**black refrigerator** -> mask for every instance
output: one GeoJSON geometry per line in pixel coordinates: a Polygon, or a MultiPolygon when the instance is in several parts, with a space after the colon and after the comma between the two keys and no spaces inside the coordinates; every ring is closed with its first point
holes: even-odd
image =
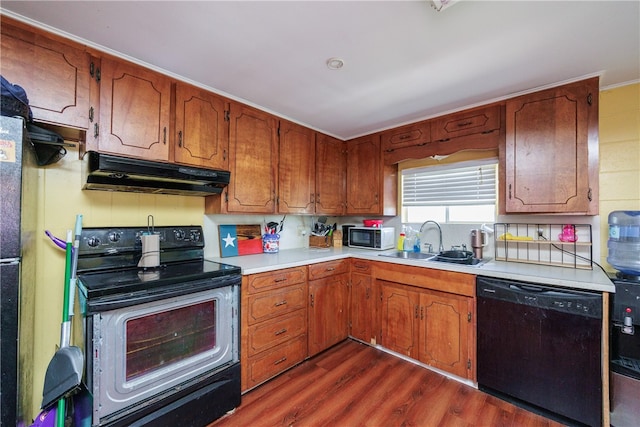
{"type": "Polygon", "coordinates": [[[31,409],[24,407],[31,404],[30,390],[32,383],[30,363],[33,359],[33,330],[35,275],[35,231],[37,219],[36,203],[38,198],[37,191],[37,169],[33,145],[28,138],[24,120],[19,118],[0,116],[0,334],[0,426],[14,426],[20,421],[30,424],[30,417],[22,413],[31,409]]]}

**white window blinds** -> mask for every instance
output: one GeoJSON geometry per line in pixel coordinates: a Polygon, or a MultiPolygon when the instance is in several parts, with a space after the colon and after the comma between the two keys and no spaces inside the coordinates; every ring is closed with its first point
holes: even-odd
{"type": "Polygon", "coordinates": [[[402,203],[404,207],[419,206],[457,206],[495,204],[496,198],[496,159],[489,162],[476,163],[472,166],[440,166],[403,170],[402,175],[402,203]]]}

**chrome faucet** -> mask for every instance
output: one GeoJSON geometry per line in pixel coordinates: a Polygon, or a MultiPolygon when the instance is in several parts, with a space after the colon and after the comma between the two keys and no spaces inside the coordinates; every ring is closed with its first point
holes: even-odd
{"type": "Polygon", "coordinates": [[[419,230],[420,235],[423,231],[424,226],[429,223],[435,224],[438,229],[439,233],[439,252],[444,252],[443,242],[442,235],[442,231],[441,227],[439,223],[433,220],[426,220],[421,226],[419,230]]]}

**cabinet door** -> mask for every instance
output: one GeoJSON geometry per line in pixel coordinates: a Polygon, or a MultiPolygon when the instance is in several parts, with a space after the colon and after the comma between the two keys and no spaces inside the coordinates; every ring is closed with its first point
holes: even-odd
{"type": "Polygon", "coordinates": [[[345,211],[346,187],[346,161],[345,142],[319,133],[316,136],[316,181],[315,210],[317,214],[332,215],[343,215],[345,211]]]}
{"type": "Polygon", "coordinates": [[[469,298],[458,295],[435,292],[423,291],[420,295],[420,343],[419,360],[427,364],[464,378],[470,378],[470,365],[471,361],[468,346],[468,335],[471,313],[469,307],[469,298]]]}
{"type": "Polygon", "coordinates": [[[231,103],[230,116],[230,143],[229,141],[231,181],[227,189],[228,193],[227,211],[243,213],[271,213],[275,212],[277,160],[277,120],[270,114],[236,103],[231,103]]]}
{"type": "Polygon", "coordinates": [[[229,170],[228,153],[228,122],[225,117],[229,107],[226,100],[214,94],[192,86],[177,82],[175,90],[176,97],[175,104],[175,132],[174,136],[175,146],[174,153],[176,162],[195,166],[199,166],[225,170],[229,170]]]}
{"type": "Polygon", "coordinates": [[[589,123],[590,109],[597,108],[598,91],[596,87],[573,84],[543,91],[508,100],[506,104],[505,196],[507,213],[525,212],[536,213],[583,213],[588,211],[592,195],[589,180],[589,123]]]}
{"type": "Polygon", "coordinates": [[[2,65],[2,74],[10,83],[20,85],[25,91],[28,97],[34,120],[78,128],[87,129],[89,124],[90,89],[89,55],[80,47],[60,42],[53,36],[49,36],[37,30],[29,30],[22,28],[19,24],[15,25],[3,16],[1,28],[1,38],[0,61],[2,65]]]}
{"type": "Polygon", "coordinates": [[[351,275],[350,334],[351,336],[362,341],[376,343],[373,325],[375,297],[373,287],[373,281],[371,275],[352,273],[351,275]]]}
{"type": "Polygon", "coordinates": [[[382,299],[381,306],[381,333],[380,340],[382,346],[412,358],[417,358],[418,354],[418,336],[420,303],[419,294],[411,290],[404,286],[382,281],[381,290],[382,299]]]}
{"type": "Polygon", "coordinates": [[[283,213],[314,213],[315,203],[315,132],[307,128],[281,119],[280,126],[278,181],[278,212],[283,213]]]}
{"type": "Polygon", "coordinates": [[[429,120],[416,123],[393,129],[383,132],[381,136],[382,144],[382,148],[384,152],[391,152],[399,148],[415,146],[419,146],[427,144],[431,141],[431,126],[429,120]]]}
{"type": "Polygon", "coordinates": [[[471,135],[495,132],[500,129],[500,105],[494,105],[465,111],[437,118],[432,121],[432,133],[434,141],[448,141],[449,139],[471,135]]]}
{"type": "Polygon", "coordinates": [[[308,349],[310,357],[347,338],[348,334],[348,274],[345,273],[309,282],[309,334],[308,349]]]}
{"type": "Polygon", "coordinates": [[[380,138],[378,134],[358,138],[347,143],[347,214],[356,215],[377,214],[381,213],[381,181],[383,173],[381,166],[380,138]]]}
{"type": "Polygon", "coordinates": [[[100,107],[100,124],[98,147],[102,151],[152,160],[168,160],[169,156],[171,81],[168,77],[128,62],[104,57],[101,62],[100,107]]]}

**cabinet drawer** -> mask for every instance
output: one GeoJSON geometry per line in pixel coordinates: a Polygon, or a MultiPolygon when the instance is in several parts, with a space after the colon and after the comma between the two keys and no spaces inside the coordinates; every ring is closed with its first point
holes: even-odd
{"type": "Polygon", "coordinates": [[[248,356],[252,356],[263,351],[281,344],[295,337],[306,333],[307,327],[306,310],[298,310],[291,314],[279,317],[270,321],[260,323],[254,326],[248,327],[247,346],[248,356]]]}
{"type": "Polygon", "coordinates": [[[307,350],[307,335],[302,335],[294,339],[265,352],[256,357],[249,358],[246,365],[242,367],[247,371],[246,376],[247,379],[243,389],[249,389],[261,383],[287,369],[301,362],[305,359],[307,350]]]}
{"type": "Polygon", "coordinates": [[[248,291],[250,294],[276,288],[288,286],[306,282],[306,267],[300,267],[298,268],[285,269],[267,273],[266,273],[249,276],[248,283],[248,291]]]}
{"type": "Polygon", "coordinates": [[[384,152],[390,152],[398,148],[419,145],[423,145],[431,141],[431,127],[429,121],[425,121],[400,127],[382,133],[381,137],[382,143],[382,148],[384,152]]]}
{"type": "Polygon", "coordinates": [[[341,260],[309,265],[309,280],[314,280],[325,277],[338,274],[345,273],[349,271],[349,259],[345,259],[341,260]]]}
{"type": "Polygon", "coordinates": [[[371,274],[371,263],[363,260],[353,259],[352,260],[351,266],[352,268],[351,272],[354,273],[367,274],[371,274]]]}
{"type": "Polygon", "coordinates": [[[500,105],[480,108],[466,111],[437,118],[432,121],[432,136],[434,141],[440,141],[468,135],[492,132],[500,128],[500,105]]]}
{"type": "Polygon", "coordinates": [[[300,284],[280,290],[278,290],[267,293],[250,296],[248,298],[248,305],[247,309],[248,325],[252,325],[265,320],[306,307],[306,284],[300,284]]]}

